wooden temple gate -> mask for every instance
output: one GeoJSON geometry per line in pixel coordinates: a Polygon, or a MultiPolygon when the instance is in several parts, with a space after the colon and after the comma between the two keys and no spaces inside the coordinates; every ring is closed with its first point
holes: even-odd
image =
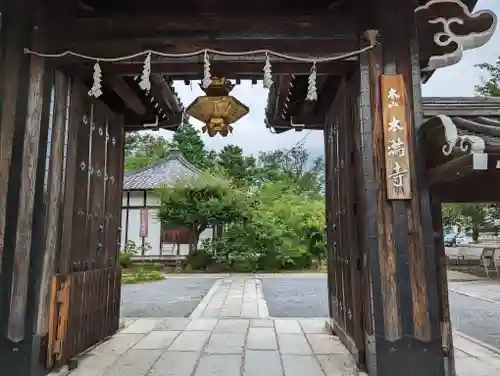
{"type": "MultiPolygon", "coordinates": [[[[12,286],[6,334],[13,344],[23,343],[30,329],[24,321],[29,310],[38,311],[36,318],[36,333],[40,335],[41,358],[39,366],[50,368],[58,364],[63,364],[89,347],[117,331],[119,322],[121,275],[118,258],[121,220],[121,197],[124,131],[122,118],[111,111],[99,100],[91,100],[84,85],[56,71],[48,70],[43,80],[44,105],[34,111],[40,111],[40,123],[32,125],[39,128],[39,153],[33,185],[32,210],[39,208],[38,214],[33,213],[32,250],[39,259],[30,259],[28,254],[22,253],[16,236],[14,260],[5,257],[6,264],[14,262],[16,270],[26,272],[11,275],[12,286]],[[28,304],[31,273],[38,273],[38,310],[28,304]],[[44,249],[43,253],[37,254],[36,249],[44,249]]],[[[30,208],[26,208],[27,213],[18,213],[17,227],[24,226],[22,214],[28,215],[30,208]]],[[[23,160],[36,157],[30,149],[24,149],[23,160]]],[[[6,225],[4,248],[9,246],[9,224],[6,225]]],[[[37,142],[33,134],[24,134],[25,142],[37,142]]],[[[5,179],[11,190],[15,174],[11,172],[9,179],[5,179]]],[[[42,98],[29,98],[41,102],[42,98]]],[[[21,180],[21,187],[28,182],[21,180]]]]}
{"type": "MultiPolygon", "coordinates": [[[[120,272],[118,264],[124,132],[146,128],[175,130],[181,122],[183,110],[172,88],[172,81],[201,80],[208,73],[233,79],[261,79],[265,57],[218,56],[207,69],[207,48],[232,52],[262,50],[295,56],[345,56],[309,63],[273,57],[271,85],[265,123],[277,132],[293,128],[324,129],[325,139],[326,200],[329,301],[332,328],[370,376],[453,376],[453,356],[442,246],[433,236],[441,227],[436,207],[447,199],[445,182],[427,178],[440,175],[438,165],[456,157],[456,147],[441,161],[429,160],[430,149],[419,144],[423,125],[420,86],[436,69],[461,60],[460,42],[468,38],[467,49],[487,43],[497,22],[490,11],[471,17],[474,0],[320,0],[298,1],[285,5],[276,0],[255,0],[233,10],[234,0],[187,0],[175,3],[152,0],[105,1],[89,0],[1,0],[2,21],[0,39],[1,98],[0,157],[0,364],[9,376],[44,375],[51,366],[67,363],[71,358],[115,332],[119,326],[120,272]],[[130,56],[150,48],[181,56],[160,59],[152,54],[149,69],[143,57],[130,56]],[[437,17],[446,20],[459,16],[467,26],[453,32],[433,20],[437,17]],[[443,46],[435,43],[435,36],[443,32],[453,42],[443,46]],[[123,62],[105,60],[115,56],[128,56],[123,62]],[[62,54],[69,49],[81,55],[62,54]],[[142,79],[150,74],[149,87],[142,79]],[[54,21],[55,13],[66,15],[54,21]],[[399,132],[393,141],[390,132],[399,132]]],[[[470,166],[472,159],[468,153],[458,166],[470,166]]],[[[498,176],[482,176],[485,180],[498,182],[498,176]]],[[[433,145],[440,153],[443,145],[433,145]]]]}

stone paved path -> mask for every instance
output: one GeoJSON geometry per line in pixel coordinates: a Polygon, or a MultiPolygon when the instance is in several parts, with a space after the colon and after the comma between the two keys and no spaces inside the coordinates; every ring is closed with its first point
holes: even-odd
{"type": "MultiPolygon", "coordinates": [[[[362,374],[356,370],[351,356],[338,339],[329,333],[324,318],[270,318],[262,292],[261,281],[254,277],[232,277],[219,278],[190,318],[128,318],[123,320],[123,329],[109,340],[89,351],[81,357],[78,368],[69,373],[73,376],[304,376],[349,376],[362,374]]],[[[500,355],[498,351],[459,333],[454,333],[457,376],[483,376],[500,374],[500,355]]]]}
{"type": "Polygon", "coordinates": [[[324,320],[318,319],[246,319],[242,318],[156,319],[139,318],[135,320],[127,320],[126,327],[110,340],[92,350],[82,358],[77,369],[70,374],[74,376],[254,376],[320,376],[349,375],[353,368],[352,358],[338,339],[327,332],[324,320]]]}
{"type": "Polygon", "coordinates": [[[218,280],[192,314],[191,318],[204,317],[231,317],[254,318],[256,317],[265,318],[269,317],[269,311],[262,290],[262,284],[259,279],[251,278],[226,278],[218,280]]]}

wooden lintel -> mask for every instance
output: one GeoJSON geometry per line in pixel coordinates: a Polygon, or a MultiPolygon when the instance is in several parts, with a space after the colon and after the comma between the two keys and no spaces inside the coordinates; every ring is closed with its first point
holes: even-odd
{"type": "Polygon", "coordinates": [[[466,176],[473,172],[472,165],[472,155],[465,155],[460,157],[455,158],[443,164],[433,168],[428,171],[428,180],[430,186],[442,184],[451,182],[456,180],[461,179],[466,176]]]}
{"type": "Polygon", "coordinates": [[[122,77],[116,76],[106,76],[106,82],[110,88],[114,90],[117,95],[122,99],[126,105],[139,115],[144,115],[146,112],[146,108],[139,98],[125,81],[122,77]]]}
{"type": "Polygon", "coordinates": [[[71,27],[63,33],[58,29],[52,31],[51,36],[55,38],[63,38],[77,42],[93,40],[103,42],[107,40],[119,38],[126,40],[130,40],[134,38],[149,38],[154,37],[169,40],[173,38],[206,40],[213,39],[239,40],[252,39],[262,41],[268,39],[279,39],[292,41],[318,39],[334,39],[339,40],[348,39],[356,43],[358,35],[356,18],[343,14],[292,15],[288,14],[258,15],[253,14],[245,15],[181,15],[169,13],[157,15],[132,15],[77,18],[72,23],[71,27]]]}
{"type": "Polygon", "coordinates": [[[487,171],[474,171],[468,176],[461,180],[432,187],[431,190],[432,195],[437,197],[441,202],[460,203],[458,202],[477,203],[497,203],[500,199],[500,191],[498,187],[500,183],[500,170],[487,171]]]}
{"type": "Polygon", "coordinates": [[[478,174],[482,174],[485,176],[500,176],[500,169],[497,168],[497,162],[500,161],[500,153],[487,153],[488,155],[487,170],[473,170],[473,155],[469,154],[455,157],[455,158],[449,161],[431,169],[428,172],[428,178],[430,186],[436,186],[451,183],[460,179],[460,180],[467,179],[478,174]]]}
{"type": "MultiPolygon", "coordinates": [[[[229,78],[237,78],[246,79],[263,77],[263,61],[255,62],[217,62],[211,61],[211,71],[214,76],[220,73],[229,78]]],[[[151,63],[151,70],[153,74],[164,74],[180,80],[189,79],[202,79],[203,75],[203,62],[198,63],[176,62],[151,63]]],[[[110,74],[130,76],[140,75],[143,68],[143,61],[138,61],[137,63],[115,64],[100,63],[102,69],[103,77],[110,74]]],[[[272,65],[272,71],[273,75],[310,75],[311,64],[291,62],[274,62],[272,65]]],[[[350,70],[353,62],[339,61],[338,62],[322,63],[316,63],[317,75],[341,75],[350,70]]],[[[77,67],[76,64],[74,69],[79,75],[87,76],[92,74],[92,65],[77,67]]],[[[59,63],[65,63],[59,60],[59,63]]]]}

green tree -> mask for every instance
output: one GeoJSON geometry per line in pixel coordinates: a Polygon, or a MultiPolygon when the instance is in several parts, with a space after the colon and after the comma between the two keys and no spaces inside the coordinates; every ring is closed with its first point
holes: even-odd
{"type": "Polygon", "coordinates": [[[136,170],[147,166],[160,160],[165,158],[168,153],[168,141],[164,138],[158,135],[147,133],[132,132],[125,135],[124,152],[125,156],[124,165],[125,172],[136,170]]]}
{"type": "Polygon", "coordinates": [[[472,236],[474,241],[478,240],[480,230],[485,230],[490,224],[491,218],[490,209],[490,205],[478,203],[461,203],[457,204],[445,204],[443,207],[443,224],[450,227],[454,225],[458,226],[461,229],[468,229],[472,230],[472,236]]]}
{"type": "Polygon", "coordinates": [[[500,97],[500,56],[495,63],[496,64],[486,63],[475,65],[482,70],[485,75],[481,77],[481,84],[475,86],[476,95],[488,97],[500,97]]]}
{"type": "Polygon", "coordinates": [[[300,269],[309,267],[313,259],[321,261],[325,257],[324,238],[324,200],[311,198],[299,193],[300,189],[289,185],[284,181],[277,182],[264,182],[251,197],[246,221],[232,224],[214,243],[219,263],[229,266],[232,270],[245,272],[259,270],[300,269]]]}
{"type": "Polygon", "coordinates": [[[217,166],[221,169],[223,174],[234,181],[239,186],[249,185],[255,181],[256,165],[255,157],[243,155],[243,151],[240,147],[233,145],[227,145],[218,153],[217,160],[217,166]]]}
{"type": "Polygon", "coordinates": [[[205,149],[205,145],[198,130],[186,119],[179,127],[173,136],[172,140],[169,144],[169,146],[178,148],[186,159],[195,166],[201,169],[208,169],[214,165],[216,157],[216,153],[212,151],[208,151],[205,149]]]}
{"type": "Polygon", "coordinates": [[[190,229],[192,234],[191,245],[191,254],[196,252],[200,234],[206,229],[217,223],[229,223],[239,221],[245,217],[246,209],[246,196],[234,187],[229,181],[206,174],[203,174],[195,178],[182,181],[173,186],[160,188],[161,206],[158,217],[165,224],[170,227],[186,227],[190,229]]]}
{"type": "Polygon", "coordinates": [[[259,154],[258,163],[260,179],[264,181],[278,181],[283,180],[300,189],[302,193],[310,193],[318,195],[322,192],[324,185],[324,167],[323,160],[320,156],[314,160],[312,164],[310,162],[310,153],[301,145],[286,149],[282,149],[269,152],[264,152],[259,154]]]}

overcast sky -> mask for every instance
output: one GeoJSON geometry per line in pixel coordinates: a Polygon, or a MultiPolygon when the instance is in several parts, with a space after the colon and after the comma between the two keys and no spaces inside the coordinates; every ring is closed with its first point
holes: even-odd
{"type": "MultiPolygon", "coordinates": [[[[288,131],[280,135],[273,134],[265,127],[264,114],[268,91],[263,89],[261,80],[253,87],[250,82],[244,81],[234,88],[231,94],[247,105],[250,109],[250,113],[235,124],[233,134],[225,138],[218,135],[213,138],[203,135],[204,140],[208,148],[218,150],[228,144],[235,144],[240,146],[246,154],[256,154],[260,151],[266,151],[281,148],[289,148],[307,136],[303,142],[312,155],[323,155],[323,137],[321,131],[314,131],[307,135],[309,131],[296,132],[288,131]]],[[[423,85],[423,96],[472,96],[474,92],[474,86],[480,82],[481,71],[473,66],[483,62],[494,63],[500,55],[500,33],[498,29],[491,40],[484,46],[475,50],[465,52],[464,56],[459,64],[438,70],[427,84],[423,85]]],[[[179,82],[174,85],[183,103],[187,105],[195,98],[203,93],[195,82],[191,87],[179,82]]],[[[476,10],[483,9],[490,9],[500,16],[500,0],[479,0],[476,10]]],[[[171,132],[161,130],[161,134],[167,138],[171,138],[171,132]]],[[[203,125],[196,121],[192,122],[200,130],[203,125]]]]}

